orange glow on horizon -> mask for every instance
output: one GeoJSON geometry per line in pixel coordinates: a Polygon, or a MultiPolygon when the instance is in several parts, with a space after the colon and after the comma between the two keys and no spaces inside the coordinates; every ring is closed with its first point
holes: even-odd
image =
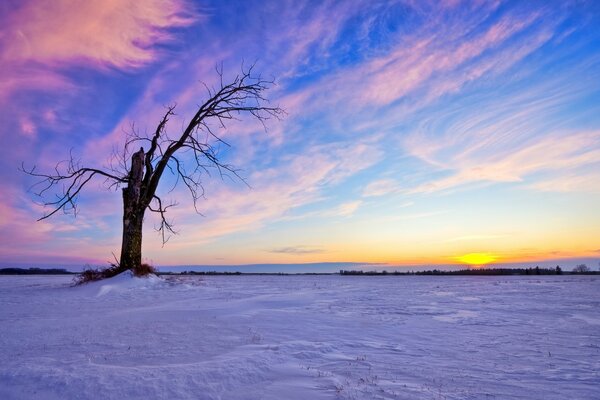
{"type": "Polygon", "coordinates": [[[465,255],[457,257],[455,258],[460,262],[474,266],[482,266],[490,263],[498,259],[498,257],[492,254],[488,253],[470,253],[465,255]]]}

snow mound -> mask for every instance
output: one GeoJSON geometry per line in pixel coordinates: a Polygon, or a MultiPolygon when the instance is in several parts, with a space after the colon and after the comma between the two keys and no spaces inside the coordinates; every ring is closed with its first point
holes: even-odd
{"type": "Polygon", "coordinates": [[[121,273],[111,278],[89,283],[83,286],[85,290],[95,294],[98,297],[103,296],[111,292],[122,292],[134,289],[152,289],[165,284],[165,281],[156,275],[150,275],[143,277],[137,277],[129,270],[121,273]]]}

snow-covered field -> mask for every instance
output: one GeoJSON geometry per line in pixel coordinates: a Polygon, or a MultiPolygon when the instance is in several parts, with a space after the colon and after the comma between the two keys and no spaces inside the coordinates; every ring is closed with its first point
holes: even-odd
{"type": "Polygon", "coordinates": [[[0,399],[562,399],[600,399],[600,279],[592,276],[505,277],[309,276],[216,276],[142,280],[125,277],[81,287],[69,287],[70,277],[0,276],[0,399]]]}

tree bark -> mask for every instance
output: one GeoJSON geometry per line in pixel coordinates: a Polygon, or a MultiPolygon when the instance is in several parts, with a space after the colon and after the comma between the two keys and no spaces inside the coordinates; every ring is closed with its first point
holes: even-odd
{"type": "Polygon", "coordinates": [[[124,271],[128,269],[135,269],[141,265],[142,253],[142,232],[143,220],[146,207],[141,196],[143,175],[144,159],[144,151],[142,147],[140,150],[132,155],[131,168],[128,180],[128,186],[123,189],[123,225],[122,242],[119,271],[124,271]]]}

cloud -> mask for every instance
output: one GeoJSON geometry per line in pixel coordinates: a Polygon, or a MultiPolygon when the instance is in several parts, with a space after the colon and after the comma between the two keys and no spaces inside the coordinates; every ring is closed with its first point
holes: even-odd
{"type": "Polygon", "coordinates": [[[5,103],[13,98],[14,93],[21,91],[25,91],[34,89],[47,91],[60,90],[73,90],[76,86],[66,77],[57,72],[35,66],[10,63],[7,62],[0,64],[0,103],[5,103]]]}
{"type": "Polygon", "coordinates": [[[330,214],[334,216],[347,217],[348,217],[354,214],[362,204],[363,202],[359,200],[360,201],[356,201],[346,202],[342,204],[330,214]]]}
{"type": "Polygon", "coordinates": [[[200,17],[185,0],[151,0],[145,1],[123,0],[89,1],[58,0],[49,2],[25,1],[9,13],[4,13],[0,20],[3,26],[0,36],[0,101],[5,102],[15,94],[25,90],[71,90],[76,87],[65,68],[72,66],[87,66],[98,69],[114,68],[128,70],[145,65],[157,58],[160,53],[156,45],[172,39],[171,29],[188,25],[200,17]]]}
{"type": "MultiPolygon", "coordinates": [[[[573,109],[573,104],[578,104],[588,90],[598,90],[598,85],[591,85],[585,80],[572,80],[571,76],[586,76],[593,82],[597,74],[590,69],[588,61],[570,63],[563,71],[548,76],[529,74],[519,71],[522,75],[502,85],[496,80],[491,83],[495,88],[492,93],[482,89],[470,96],[464,95],[444,104],[433,104],[420,113],[421,118],[400,141],[405,152],[425,163],[430,172],[429,178],[413,187],[410,192],[429,193],[471,184],[485,184],[501,182],[525,185],[536,190],[569,191],[574,190],[597,191],[600,175],[594,165],[598,164],[600,131],[572,128],[590,119],[589,108],[573,109]]],[[[527,70],[536,71],[537,63],[529,63],[527,70]]]]}
{"type": "Polygon", "coordinates": [[[503,238],[508,236],[510,235],[504,234],[492,234],[490,235],[468,235],[456,237],[444,240],[443,242],[445,243],[449,243],[467,241],[469,242],[483,240],[496,239],[503,238]]]}
{"type": "Polygon", "coordinates": [[[21,118],[20,123],[20,130],[22,135],[29,138],[33,138],[35,137],[37,132],[37,128],[33,122],[30,119],[26,118],[21,118]]]}
{"type": "MultiPolygon", "coordinates": [[[[427,92],[425,99],[429,103],[449,92],[455,91],[467,82],[477,79],[492,71],[501,72],[525,57],[551,38],[550,30],[556,25],[548,24],[542,29],[535,29],[524,38],[518,36],[531,27],[542,17],[543,12],[532,12],[522,15],[515,11],[507,13],[491,25],[484,23],[488,15],[486,11],[475,13],[476,17],[465,17],[466,8],[456,16],[437,10],[414,32],[398,39],[398,44],[387,53],[329,75],[312,86],[305,88],[302,95],[298,94],[298,98],[304,97],[309,106],[316,109],[325,105],[332,106],[343,102],[349,110],[364,109],[387,106],[422,90],[427,92]],[[488,25],[482,32],[480,27],[488,25]]],[[[418,106],[422,107],[424,102],[417,97],[418,106]]]]}
{"type": "Polygon", "coordinates": [[[130,0],[109,0],[97,2],[62,0],[47,2],[26,2],[15,11],[4,18],[4,32],[0,38],[2,48],[0,58],[4,62],[33,62],[55,65],[67,62],[74,63],[91,63],[97,65],[124,68],[136,67],[152,60],[156,56],[155,44],[170,39],[168,28],[189,25],[193,20],[188,10],[190,6],[179,0],[150,0],[141,2],[130,0]]]}
{"type": "Polygon", "coordinates": [[[600,131],[569,133],[561,132],[549,134],[542,138],[535,138],[528,141],[503,148],[497,145],[488,150],[470,151],[473,146],[478,147],[482,145],[476,138],[460,152],[448,152],[448,148],[441,147],[440,152],[445,149],[445,157],[437,159],[437,165],[443,165],[447,171],[452,171],[448,177],[426,182],[411,189],[410,192],[415,193],[423,192],[428,193],[444,190],[468,184],[481,182],[485,183],[504,182],[510,183],[529,182],[531,188],[536,188],[541,190],[566,191],[576,189],[597,191],[600,180],[598,173],[593,173],[592,165],[597,164],[600,157],[600,131]],[[574,172],[583,170],[585,175],[573,176],[574,172]],[[542,173],[552,173],[549,178],[542,173]]]}
{"type": "Polygon", "coordinates": [[[386,195],[398,192],[400,189],[397,182],[392,179],[381,179],[372,182],[367,185],[363,190],[362,196],[367,197],[377,197],[386,195]]]}
{"type": "Polygon", "coordinates": [[[581,171],[576,173],[572,172],[563,172],[559,173],[555,172],[550,176],[546,176],[541,180],[530,184],[529,187],[535,190],[545,192],[588,192],[596,193],[600,192],[600,176],[592,167],[587,171],[581,171]]]}
{"type": "Polygon", "coordinates": [[[325,253],[325,250],[308,246],[291,246],[289,247],[285,247],[266,250],[267,252],[279,254],[299,255],[314,254],[320,254],[325,253]]]}

